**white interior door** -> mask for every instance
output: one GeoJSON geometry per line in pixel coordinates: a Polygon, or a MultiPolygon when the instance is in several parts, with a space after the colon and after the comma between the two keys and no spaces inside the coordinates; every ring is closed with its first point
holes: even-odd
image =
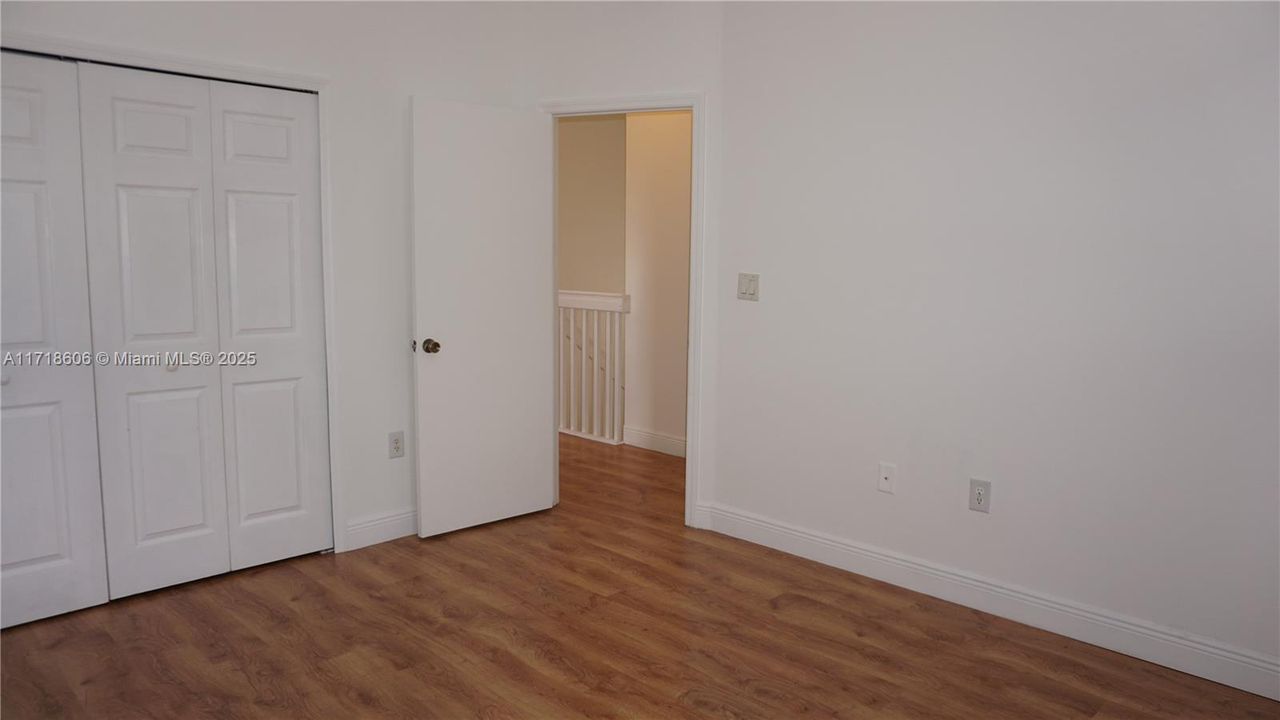
{"type": "Polygon", "coordinates": [[[104,602],[108,596],[102,522],[92,363],[53,367],[52,356],[30,356],[25,353],[88,353],[92,350],[86,270],[76,67],[71,63],[4,53],[2,61],[2,195],[0,341],[7,362],[0,369],[0,504],[2,508],[0,546],[0,625],[8,626],[104,602]]]}
{"type": "Polygon", "coordinates": [[[554,288],[552,220],[552,117],[539,111],[414,99],[414,250],[416,415],[417,419],[419,534],[423,537],[552,507],[556,495],[556,428],[554,408],[554,288]],[[422,341],[428,337],[440,343],[439,353],[423,353],[422,341]]]}
{"type": "MultiPolygon", "coordinates": [[[[82,137],[94,349],[110,353],[219,353],[219,335],[213,219],[209,80],[85,64],[80,66],[82,137]]],[[[220,374],[218,365],[128,365],[117,362],[96,367],[97,397],[103,500],[111,597],[116,598],[229,570],[220,374]]]]}
{"type": "Polygon", "coordinates": [[[214,210],[218,265],[221,348],[230,363],[222,368],[222,400],[231,561],[233,570],[332,547],[319,193],[318,108],[313,94],[219,82],[212,82],[214,210]]]}

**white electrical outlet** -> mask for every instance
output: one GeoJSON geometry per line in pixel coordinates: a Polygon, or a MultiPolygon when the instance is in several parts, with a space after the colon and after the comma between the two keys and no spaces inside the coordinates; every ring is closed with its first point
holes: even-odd
{"type": "Polygon", "coordinates": [[[398,458],[404,456],[404,431],[397,431],[389,434],[388,458],[398,458]]]}
{"type": "Polygon", "coordinates": [[[975,511],[985,513],[989,513],[991,501],[991,483],[987,481],[971,478],[969,492],[969,509],[975,511]]]}
{"type": "Polygon", "coordinates": [[[894,494],[896,490],[896,483],[898,470],[895,464],[887,462],[880,462],[877,484],[877,489],[881,492],[894,494]]]}

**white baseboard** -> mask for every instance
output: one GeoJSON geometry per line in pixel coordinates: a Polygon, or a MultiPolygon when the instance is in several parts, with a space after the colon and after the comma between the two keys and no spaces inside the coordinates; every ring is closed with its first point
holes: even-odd
{"type": "Polygon", "coordinates": [[[375,544],[415,534],[417,530],[416,509],[408,509],[385,514],[373,515],[357,518],[348,523],[346,530],[346,551],[353,550],[375,544]]]}
{"type": "Polygon", "coordinates": [[[621,441],[616,441],[610,438],[569,429],[561,428],[559,432],[564,434],[605,444],[616,445],[621,444],[621,441]]]}
{"type": "Polygon", "coordinates": [[[623,443],[634,446],[684,458],[686,454],[686,443],[684,438],[664,434],[624,425],[623,432],[623,443]]]}
{"type": "Polygon", "coordinates": [[[700,505],[694,507],[691,527],[699,529],[713,529],[713,516],[708,506],[700,505]]]}
{"type": "Polygon", "coordinates": [[[1127,617],[896,553],[810,530],[723,505],[700,505],[694,516],[709,515],[711,530],[823,563],[1175,669],[1271,698],[1280,700],[1280,659],[1134,618],[1127,617]]]}

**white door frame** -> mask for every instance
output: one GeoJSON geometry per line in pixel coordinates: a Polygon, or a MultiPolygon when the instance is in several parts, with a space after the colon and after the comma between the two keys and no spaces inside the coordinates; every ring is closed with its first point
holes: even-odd
{"type": "Polygon", "coordinates": [[[334,399],[337,394],[337,353],[333,339],[336,335],[336,314],[334,305],[335,265],[333,258],[332,210],[330,176],[329,128],[333,126],[328,77],[283,73],[252,66],[214,62],[30,33],[4,31],[0,36],[0,44],[4,49],[25,51],[76,60],[94,61],[128,67],[311,92],[316,92],[319,112],[321,236],[330,476],[334,552],[347,550],[347,517],[344,484],[339,473],[339,434],[340,415],[334,412],[334,399]]]}
{"type": "MultiPolygon", "coordinates": [[[[704,94],[696,92],[632,96],[558,100],[549,100],[538,104],[542,109],[556,117],[610,114],[664,110],[690,110],[692,114],[692,146],[688,321],[688,354],[687,361],[685,491],[685,525],[704,528],[707,523],[700,522],[697,513],[701,443],[701,415],[703,364],[702,353],[704,292],[711,284],[704,282],[705,267],[705,197],[705,169],[707,164],[706,107],[704,94]]],[[[557,438],[559,426],[560,378],[558,372],[555,382],[557,400],[550,416],[557,438]]],[[[553,253],[559,252],[553,235],[553,253]]],[[[557,480],[556,497],[558,503],[559,485],[557,480]]],[[[553,327],[548,330],[554,334],[558,331],[553,327]]],[[[558,266],[556,284],[558,288],[558,266]]],[[[558,464],[558,442],[556,458],[558,464]]]]}

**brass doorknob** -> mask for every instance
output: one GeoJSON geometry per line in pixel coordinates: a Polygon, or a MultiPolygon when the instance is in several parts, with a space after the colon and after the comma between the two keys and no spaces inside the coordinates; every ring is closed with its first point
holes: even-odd
{"type": "Polygon", "coordinates": [[[431,338],[427,338],[422,341],[422,348],[425,353],[431,354],[438,353],[441,348],[441,344],[437,341],[431,338]]]}

